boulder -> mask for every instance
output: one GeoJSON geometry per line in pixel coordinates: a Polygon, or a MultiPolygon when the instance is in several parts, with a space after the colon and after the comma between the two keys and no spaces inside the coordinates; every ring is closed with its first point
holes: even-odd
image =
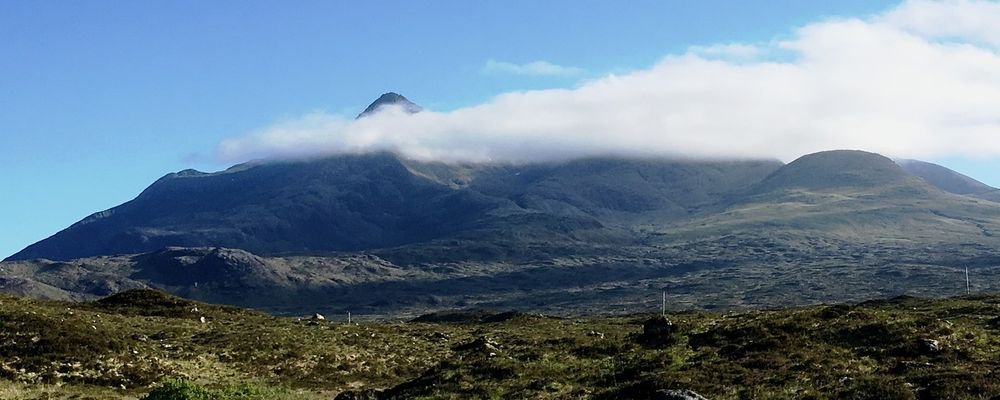
{"type": "Polygon", "coordinates": [[[457,351],[472,351],[491,355],[495,355],[499,350],[501,346],[497,341],[483,336],[481,336],[473,341],[455,346],[453,349],[457,351]]]}
{"type": "Polygon", "coordinates": [[[925,338],[920,340],[920,348],[922,352],[927,353],[937,353],[941,351],[942,347],[939,341],[934,339],[925,338]]]}

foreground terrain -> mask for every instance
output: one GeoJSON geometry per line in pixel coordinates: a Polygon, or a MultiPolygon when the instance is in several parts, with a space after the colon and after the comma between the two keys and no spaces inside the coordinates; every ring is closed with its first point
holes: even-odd
{"type": "Polygon", "coordinates": [[[0,296],[0,398],[67,399],[142,398],[155,389],[149,399],[220,398],[456,398],[666,398],[666,390],[690,390],[711,399],[767,398],[990,399],[1000,395],[1000,296],[971,296],[934,300],[903,297],[851,305],[825,305],[769,311],[668,313],[670,324],[653,315],[560,318],[531,314],[470,311],[429,314],[408,322],[376,321],[345,323],[346,315],[323,319],[276,317],[256,312],[187,301],[156,291],[138,289],[86,304],[0,296]],[[188,397],[168,397],[170,391],[189,393],[188,397]]]}

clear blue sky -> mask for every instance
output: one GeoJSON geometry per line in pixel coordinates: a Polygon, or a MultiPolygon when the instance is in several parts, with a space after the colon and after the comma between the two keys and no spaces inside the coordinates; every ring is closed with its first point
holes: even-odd
{"type": "MultiPolygon", "coordinates": [[[[648,67],[662,57],[693,45],[740,41],[764,41],[785,35],[794,27],[829,16],[860,16],[884,10],[896,2],[871,0],[819,1],[513,1],[491,2],[449,1],[302,1],[298,2],[220,1],[63,1],[11,0],[0,2],[0,221],[0,259],[93,213],[130,200],[159,176],[185,168],[216,170],[228,167],[211,160],[213,150],[222,138],[245,134],[279,120],[316,110],[356,113],[383,91],[397,91],[424,105],[441,110],[475,104],[509,90],[574,86],[581,77],[524,77],[484,74],[481,68],[488,59],[519,63],[541,60],[585,69],[591,75],[648,67]]],[[[947,160],[952,166],[994,185],[1000,185],[999,162],[947,160]]]]}

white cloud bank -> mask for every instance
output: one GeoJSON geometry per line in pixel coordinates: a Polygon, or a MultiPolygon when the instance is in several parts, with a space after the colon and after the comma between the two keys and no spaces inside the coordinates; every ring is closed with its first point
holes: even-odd
{"type": "Polygon", "coordinates": [[[575,88],[505,93],[484,104],[446,112],[427,111],[410,115],[395,109],[356,121],[348,117],[318,113],[271,126],[249,136],[227,139],[218,148],[219,157],[231,162],[264,157],[293,157],[381,150],[397,151],[412,158],[451,161],[524,161],[606,154],[662,155],[700,157],[776,157],[787,160],[815,151],[839,148],[865,149],[899,157],[1000,156],[1000,2],[978,0],[940,1],[913,0],[879,15],[858,19],[841,19],[816,22],[797,29],[787,40],[766,44],[730,43],[692,48],[688,53],[668,56],[651,68],[585,82],[575,88]]]}

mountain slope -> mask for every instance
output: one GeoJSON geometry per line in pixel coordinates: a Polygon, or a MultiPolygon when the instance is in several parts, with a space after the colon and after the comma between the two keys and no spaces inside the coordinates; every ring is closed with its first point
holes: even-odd
{"type": "Polygon", "coordinates": [[[946,192],[980,198],[993,201],[1000,201],[1000,189],[992,187],[970,177],[936,164],[914,160],[899,160],[898,164],[907,172],[923,179],[930,184],[946,192]]]}
{"type": "Polygon", "coordinates": [[[790,163],[769,176],[754,188],[754,194],[795,190],[804,190],[818,192],[845,192],[870,191],[884,192],[894,190],[909,191],[911,195],[930,193],[933,189],[928,185],[905,171],[890,159],[874,153],[852,150],[834,150],[805,155],[790,163]]]}
{"type": "Polygon", "coordinates": [[[525,209],[557,215],[595,217],[607,224],[627,224],[642,218],[664,222],[686,217],[758,182],[783,165],[776,160],[712,161],[657,159],[631,159],[607,157],[593,157],[562,162],[527,164],[459,165],[407,162],[408,166],[418,174],[429,177],[439,182],[476,191],[488,196],[510,200],[525,209]]]}
{"type": "Polygon", "coordinates": [[[445,164],[416,162],[385,153],[289,162],[250,163],[212,174],[184,171],[164,177],[131,202],[97,214],[15,256],[25,258],[75,258],[83,252],[99,256],[68,261],[33,260],[0,262],[0,285],[13,292],[51,298],[92,298],[131,288],[154,287],[189,298],[253,307],[279,313],[325,310],[397,316],[443,307],[498,307],[555,312],[620,312],[648,302],[650,292],[666,291],[674,302],[690,308],[768,307],[861,299],[907,293],[949,295],[965,289],[954,285],[955,268],[971,267],[981,289],[995,289],[1000,267],[1000,204],[944,192],[876,153],[833,151],[804,156],[788,165],[767,161],[712,162],[646,159],[596,158],[544,164],[445,164]]]}
{"type": "Polygon", "coordinates": [[[243,164],[218,173],[207,174],[188,171],[164,176],[134,199],[120,206],[92,215],[49,238],[28,247],[9,259],[47,258],[69,259],[89,256],[146,252],[169,246],[215,246],[241,248],[257,253],[333,251],[392,246],[435,238],[473,226],[490,211],[503,206],[499,202],[469,191],[457,191],[413,175],[392,154],[379,154],[335,157],[317,160],[243,164]]]}
{"type": "Polygon", "coordinates": [[[746,195],[734,197],[726,208],[682,223],[675,227],[662,228],[664,232],[672,232],[670,237],[721,234],[725,232],[762,232],[832,236],[861,243],[888,238],[913,241],[958,242],[993,241],[993,232],[1000,230],[1000,205],[945,192],[908,173],[890,159],[874,153],[840,150],[806,155],[781,168],[750,189],[746,195]]]}
{"type": "MultiPolygon", "coordinates": [[[[637,222],[664,224],[693,215],[760,181],[783,164],[776,161],[708,161],[647,159],[592,158],[558,163],[514,164],[448,164],[407,160],[386,152],[302,160],[248,162],[214,174],[187,170],[163,176],[130,202],[92,215],[9,257],[8,261],[41,258],[64,260],[103,255],[146,253],[171,246],[238,248],[262,255],[319,253],[392,248],[450,238],[479,244],[472,251],[452,252],[436,243],[418,250],[421,259],[476,257],[509,257],[516,254],[514,242],[536,242],[553,249],[560,243],[584,240],[586,231],[598,232],[588,239],[614,243],[629,235],[628,230],[637,222]]],[[[406,112],[419,112],[422,108],[397,93],[388,92],[371,103],[357,118],[373,115],[386,107],[402,107],[406,112]]]]}

